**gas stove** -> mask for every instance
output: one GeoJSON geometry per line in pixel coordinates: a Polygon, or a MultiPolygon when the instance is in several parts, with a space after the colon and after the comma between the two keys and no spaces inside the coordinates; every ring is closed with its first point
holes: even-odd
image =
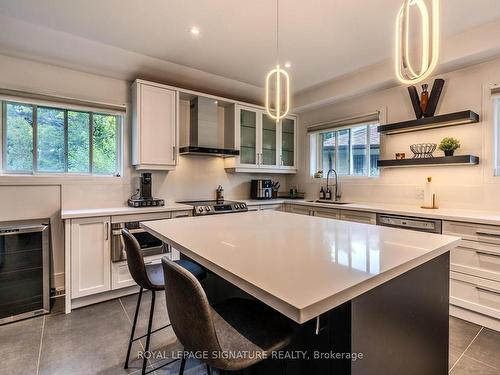
{"type": "Polygon", "coordinates": [[[229,213],[244,212],[248,211],[247,206],[244,202],[228,201],[205,200],[203,201],[190,201],[178,202],[185,204],[193,206],[193,216],[200,216],[218,214],[229,213]]]}

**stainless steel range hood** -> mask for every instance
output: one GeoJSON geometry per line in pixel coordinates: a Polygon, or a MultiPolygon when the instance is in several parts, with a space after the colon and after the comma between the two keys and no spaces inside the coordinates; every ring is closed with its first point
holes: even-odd
{"type": "MultiPolygon", "coordinates": [[[[199,97],[194,97],[190,101],[188,133],[185,137],[181,137],[181,147],[178,149],[180,154],[220,156],[225,157],[239,155],[239,150],[226,146],[235,142],[229,142],[228,134],[224,134],[224,130],[225,126],[219,122],[219,109],[218,102],[211,98],[199,97]]],[[[234,112],[231,108],[224,108],[225,111],[231,112],[228,117],[226,114],[222,116],[229,119],[234,112]]],[[[231,121],[231,126],[234,126],[234,121],[231,121]]]]}

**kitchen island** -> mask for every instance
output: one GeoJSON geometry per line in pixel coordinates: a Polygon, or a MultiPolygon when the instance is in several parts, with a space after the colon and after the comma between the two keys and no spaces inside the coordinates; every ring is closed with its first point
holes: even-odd
{"type": "MultiPolygon", "coordinates": [[[[289,318],[295,326],[295,335],[290,351],[307,351],[307,357],[288,360],[287,374],[446,374],[448,370],[448,308],[449,286],[449,251],[459,244],[459,238],[273,211],[254,212],[184,218],[173,221],[164,220],[141,223],[143,227],[245,294],[265,303],[289,318]]],[[[257,373],[273,373],[263,365],[257,373]]]]}

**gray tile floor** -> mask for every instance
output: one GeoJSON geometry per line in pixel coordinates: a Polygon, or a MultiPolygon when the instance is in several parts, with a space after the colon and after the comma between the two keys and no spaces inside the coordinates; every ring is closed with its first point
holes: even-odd
{"type": "MultiPolygon", "coordinates": [[[[62,298],[57,301],[50,315],[0,326],[0,374],[5,375],[29,375],[42,374],[46,375],[131,374],[140,372],[141,361],[137,359],[138,352],[143,350],[144,340],[139,341],[134,344],[130,367],[127,371],[122,368],[131,327],[137,296],[133,295],[111,301],[75,310],[69,315],[62,314],[62,298]]],[[[451,317],[450,322],[450,354],[449,363],[451,375],[473,374],[478,375],[500,375],[500,333],[451,317]]],[[[161,356],[182,349],[170,328],[152,336],[152,349],[161,356]]],[[[168,323],[164,294],[157,292],[157,299],[154,328],[158,328],[168,323]]],[[[138,325],[138,332],[145,332],[150,304],[150,292],[143,296],[138,325]]],[[[186,375],[205,375],[205,366],[196,361],[188,361],[186,375]]],[[[171,375],[178,373],[179,361],[156,371],[156,375],[171,375]]],[[[148,366],[164,363],[164,359],[151,359],[148,366]]]]}

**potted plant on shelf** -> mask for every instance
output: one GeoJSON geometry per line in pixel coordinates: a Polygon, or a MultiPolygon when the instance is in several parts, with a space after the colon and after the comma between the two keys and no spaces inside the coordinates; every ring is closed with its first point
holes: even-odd
{"type": "Polygon", "coordinates": [[[438,147],[440,150],[444,151],[445,156],[453,156],[456,149],[460,148],[460,141],[454,138],[450,137],[444,137],[438,147]]]}

